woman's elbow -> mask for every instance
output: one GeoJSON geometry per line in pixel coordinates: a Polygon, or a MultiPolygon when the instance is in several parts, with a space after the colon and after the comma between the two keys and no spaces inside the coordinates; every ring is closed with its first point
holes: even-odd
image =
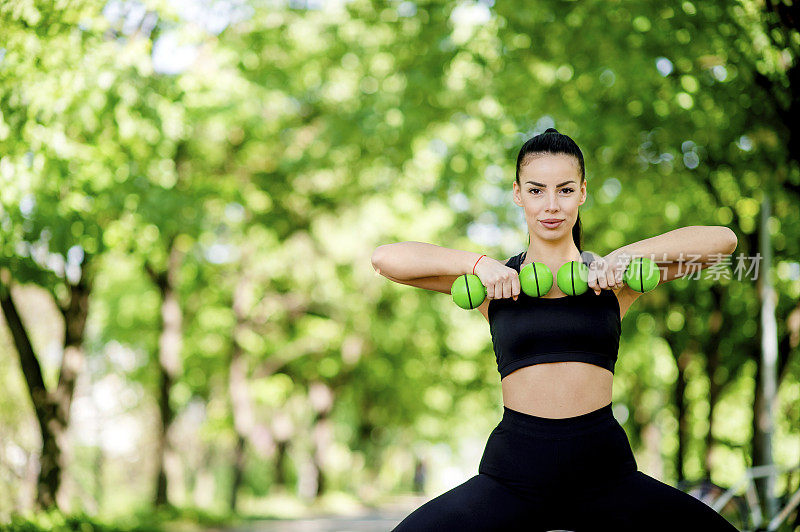
{"type": "Polygon", "coordinates": [[[383,250],[384,244],[376,248],[373,252],[371,258],[371,263],[373,267],[376,271],[379,271],[379,262],[383,254],[383,250]]]}
{"type": "Polygon", "coordinates": [[[391,251],[390,246],[394,245],[390,243],[378,246],[373,252],[371,258],[371,262],[374,269],[380,273],[380,270],[385,270],[385,264],[388,255],[391,251]]]}
{"type": "Polygon", "coordinates": [[[738,246],[738,238],[735,232],[731,229],[729,227],[723,226],[728,240],[728,247],[726,251],[727,254],[732,254],[738,246]]]}

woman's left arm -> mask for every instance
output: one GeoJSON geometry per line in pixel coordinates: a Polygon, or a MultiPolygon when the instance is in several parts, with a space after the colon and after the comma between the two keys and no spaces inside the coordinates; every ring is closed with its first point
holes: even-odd
{"type": "Polygon", "coordinates": [[[627,266],[633,258],[644,257],[655,262],[660,271],[661,279],[659,284],[687,274],[679,267],[679,263],[690,262],[698,265],[700,269],[704,269],[723,260],[728,255],[732,254],[738,245],[738,240],[734,231],[725,226],[686,226],[618,248],[602,258],[599,270],[590,275],[590,287],[596,290],[600,288],[618,289],[623,286],[622,277],[627,266]]]}
{"type": "Polygon", "coordinates": [[[720,255],[731,255],[739,244],[735,232],[726,226],[685,226],[663,234],[630,244],[615,250],[612,254],[619,256],[627,256],[631,258],[645,257],[658,263],[694,261],[704,263],[713,263],[720,260],[720,255]]]}

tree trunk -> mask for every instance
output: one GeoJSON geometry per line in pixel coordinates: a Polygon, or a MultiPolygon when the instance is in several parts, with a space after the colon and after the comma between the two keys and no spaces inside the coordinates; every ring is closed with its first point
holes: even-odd
{"type": "Polygon", "coordinates": [[[331,388],[322,382],[317,381],[310,384],[309,389],[309,398],[314,414],[312,433],[313,448],[312,461],[316,476],[314,480],[316,485],[315,497],[319,497],[324,493],[327,487],[325,472],[328,454],[332,439],[332,427],[329,417],[333,404],[334,397],[331,388]]]}
{"type": "Polygon", "coordinates": [[[165,370],[163,366],[160,366],[159,399],[159,411],[161,422],[157,445],[157,462],[158,466],[156,495],[153,503],[157,506],[161,506],[166,505],[168,501],[167,492],[167,484],[168,480],[165,468],[166,454],[169,448],[168,435],[169,428],[174,418],[174,414],[169,403],[169,396],[173,381],[170,376],[165,370]]]}
{"type": "Polygon", "coordinates": [[[288,448],[288,440],[276,440],[276,451],[274,463],[275,475],[274,485],[285,488],[288,480],[287,468],[288,448]]]}
{"type": "Polygon", "coordinates": [[[242,436],[237,434],[237,439],[234,451],[233,470],[233,475],[231,489],[229,496],[229,507],[232,512],[236,512],[238,500],[238,493],[242,483],[245,464],[245,438],[242,436]]]}
{"type": "Polygon", "coordinates": [[[60,425],[60,429],[55,441],[62,441],[59,450],[61,462],[69,458],[69,443],[65,437],[69,425],[71,405],[78,377],[85,368],[85,355],[83,345],[88,314],[91,289],[91,282],[88,264],[84,262],[83,273],[76,285],[69,285],[70,293],[70,298],[67,304],[58,307],[64,320],[65,331],[63,347],[63,351],[58,380],[55,391],[52,395],[60,425]]]}
{"type": "Polygon", "coordinates": [[[235,338],[231,350],[231,357],[229,367],[229,393],[232,407],[233,425],[237,441],[234,452],[233,469],[233,481],[229,498],[231,511],[236,511],[237,494],[241,484],[245,463],[245,450],[246,438],[251,435],[255,421],[253,409],[248,395],[247,378],[245,364],[242,354],[242,350],[235,338]]]}
{"type": "Polygon", "coordinates": [[[70,284],[70,299],[68,304],[60,308],[65,324],[64,348],[58,382],[55,392],[55,398],[61,415],[65,419],[69,420],[69,413],[77,379],[84,366],[85,359],[83,347],[91,287],[86,272],[75,286],[70,284]]]}
{"type": "Polygon", "coordinates": [[[316,498],[324,494],[327,488],[326,471],[326,466],[327,462],[326,457],[330,447],[332,431],[333,430],[328,411],[324,411],[316,414],[312,431],[314,443],[313,462],[316,473],[316,498]]]}
{"type": "Polygon", "coordinates": [[[787,331],[781,338],[779,342],[778,353],[778,389],[789,372],[791,359],[800,342],[800,303],[793,310],[789,312],[786,318],[786,327],[787,331]]]}
{"type": "Polygon", "coordinates": [[[688,448],[688,442],[690,431],[688,426],[687,411],[685,403],[685,393],[687,381],[685,372],[690,360],[690,355],[688,351],[682,351],[677,358],[677,365],[678,375],[675,390],[675,403],[677,407],[678,431],[678,447],[675,460],[675,466],[677,474],[677,482],[685,481],[684,467],[685,461],[684,459],[685,453],[688,448]]]}
{"type": "MultiPolygon", "coordinates": [[[[778,341],[775,311],[777,300],[771,277],[772,256],[771,235],[768,225],[771,207],[771,196],[774,192],[771,180],[767,179],[764,184],[758,238],[763,263],[762,272],[758,280],[761,303],[761,355],[756,382],[756,400],[753,423],[753,465],[772,464],[772,435],[775,427],[772,415],[779,382],[778,376],[782,374],[781,362],[778,358],[778,341]]],[[[796,126],[800,112],[800,101],[798,94],[800,83],[800,66],[795,60],[784,76],[777,78],[768,77],[756,68],[751,68],[757,85],[761,87],[774,104],[776,115],[788,132],[786,155],[789,162],[799,162],[800,131],[796,126]]],[[[767,0],[763,5],[762,17],[764,33],[776,49],[787,49],[787,45],[779,36],[786,38],[793,35],[800,29],[800,18],[795,5],[767,0]]],[[[757,490],[764,507],[765,518],[769,520],[777,512],[777,502],[773,496],[774,476],[756,480],[757,490]]],[[[800,195],[800,187],[784,178],[778,185],[796,195],[800,195]]]]}
{"type": "MultiPolygon", "coordinates": [[[[777,326],[775,317],[776,297],[771,278],[772,251],[768,220],[771,215],[769,189],[764,187],[759,234],[759,248],[763,262],[761,274],[758,278],[759,293],[761,301],[761,355],[757,383],[758,389],[755,414],[753,465],[772,465],[772,440],[774,429],[773,411],[777,392],[777,326]]],[[[756,479],[756,486],[760,499],[763,503],[765,520],[769,520],[777,513],[777,502],[774,496],[775,475],[756,479]]]]}
{"type": "MultiPolygon", "coordinates": [[[[238,498],[238,491],[242,482],[246,459],[246,450],[248,445],[260,456],[268,456],[275,452],[279,462],[285,458],[286,446],[276,442],[272,432],[276,433],[279,439],[284,432],[286,441],[291,437],[292,427],[289,419],[281,415],[271,421],[275,425],[272,429],[257,419],[255,414],[256,410],[249,393],[248,381],[250,373],[245,351],[241,343],[241,337],[252,325],[250,314],[253,303],[252,281],[248,274],[251,249],[244,246],[240,263],[239,280],[233,294],[232,307],[235,319],[230,353],[229,372],[229,393],[232,411],[233,425],[237,440],[236,446],[234,450],[232,482],[229,498],[230,509],[234,512],[238,498]]],[[[279,370],[284,362],[262,364],[262,372],[257,378],[266,378],[279,370]]],[[[278,476],[279,483],[285,482],[285,476],[279,471],[278,476]]]]}
{"type": "Polygon", "coordinates": [[[708,417],[708,429],[705,439],[705,448],[703,465],[705,479],[711,480],[711,455],[714,443],[713,430],[714,411],[722,386],[715,381],[715,375],[720,363],[720,346],[723,336],[727,331],[723,326],[723,314],[722,310],[723,298],[720,286],[715,284],[710,289],[714,301],[709,320],[709,327],[710,337],[708,342],[704,344],[704,349],[707,354],[705,369],[709,383],[709,389],[708,400],[709,404],[708,417]]]}
{"type": "MultiPolygon", "coordinates": [[[[232,306],[235,319],[232,337],[229,366],[229,386],[228,391],[232,407],[233,427],[236,434],[236,445],[234,451],[231,491],[229,495],[229,507],[231,511],[236,511],[238,492],[242,482],[245,465],[245,449],[246,439],[252,432],[255,418],[248,391],[246,362],[239,339],[246,325],[248,310],[251,302],[249,280],[243,267],[239,272],[239,280],[234,291],[232,306]]],[[[242,264],[246,263],[246,251],[242,258],[242,264]]]]}
{"type": "MultiPolygon", "coordinates": [[[[687,385],[686,370],[691,360],[692,353],[691,347],[687,345],[685,333],[672,334],[669,330],[663,328],[661,335],[667,342],[674,357],[677,371],[677,377],[673,394],[673,399],[677,412],[678,438],[678,447],[674,463],[678,483],[685,480],[684,468],[686,452],[690,435],[688,424],[685,393],[687,385]]],[[[691,316],[691,308],[685,305],[685,323],[689,323],[691,316]]]]}
{"type": "Polygon", "coordinates": [[[147,263],[145,267],[159,289],[162,300],[161,311],[161,329],[158,350],[159,386],[158,402],[161,424],[158,436],[156,455],[157,465],[157,483],[154,504],[161,507],[168,503],[168,480],[165,464],[166,455],[170,451],[169,442],[169,430],[175,416],[169,401],[171,389],[181,370],[182,328],[182,313],[177,294],[177,278],[182,258],[173,238],[169,245],[169,256],[166,271],[156,272],[147,263]]]}
{"type": "Polygon", "coordinates": [[[11,276],[7,271],[0,273],[0,304],[20,360],[20,364],[38,422],[42,442],[37,481],[35,506],[40,509],[58,507],[57,495],[61,483],[63,451],[66,447],[66,434],[69,422],[69,414],[77,376],[83,368],[83,342],[91,284],[87,267],[77,285],[69,285],[71,295],[69,303],[64,307],[58,305],[65,320],[65,330],[64,347],[57,387],[53,394],[46,391],[41,368],[10,291],[11,276]]]}

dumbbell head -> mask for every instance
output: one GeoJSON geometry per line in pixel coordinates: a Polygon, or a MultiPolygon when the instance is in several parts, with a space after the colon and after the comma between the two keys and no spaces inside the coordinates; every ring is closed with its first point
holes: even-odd
{"type": "Polygon", "coordinates": [[[519,277],[521,290],[527,295],[531,297],[541,297],[549,292],[553,284],[553,276],[552,272],[547,265],[541,262],[534,262],[526,265],[520,270],[519,277]]]}
{"type": "Polygon", "coordinates": [[[486,289],[477,275],[471,274],[463,274],[456,278],[451,287],[451,294],[454,302],[460,307],[464,309],[473,309],[478,307],[485,299],[487,294],[486,289]]]}
{"type": "Polygon", "coordinates": [[[559,269],[557,273],[557,284],[560,290],[568,295],[579,295],[585,292],[588,288],[588,275],[589,271],[587,266],[583,262],[575,261],[570,261],[563,264],[559,269]]]}
{"type": "Polygon", "coordinates": [[[642,257],[638,257],[631,260],[624,274],[623,279],[628,286],[635,291],[643,293],[654,289],[658,284],[660,280],[660,273],[656,265],[652,260],[642,257]]]}

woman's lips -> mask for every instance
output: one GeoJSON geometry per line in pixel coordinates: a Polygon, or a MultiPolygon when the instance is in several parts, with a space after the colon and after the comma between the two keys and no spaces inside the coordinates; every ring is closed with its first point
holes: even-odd
{"type": "Polygon", "coordinates": [[[540,220],[540,224],[541,222],[545,227],[550,228],[556,228],[560,226],[563,221],[563,220],[554,223],[550,223],[540,220]]]}

